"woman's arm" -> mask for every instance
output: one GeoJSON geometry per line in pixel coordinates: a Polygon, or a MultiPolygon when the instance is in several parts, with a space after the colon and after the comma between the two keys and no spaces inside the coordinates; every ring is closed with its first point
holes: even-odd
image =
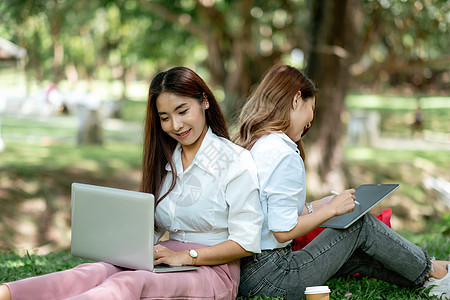
{"type": "MultiPolygon", "coordinates": [[[[335,195],[328,195],[330,196],[326,196],[321,199],[310,202],[314,211],[316,211],[330,203],[335,197],[335,195]]],[[[305,205],[304,209],[303,207],[302,215],[308,214],[309,212],[305,205]]]]}
{"type": "Polygon", "coordinates": [[[278,242],[281,243],[297,238],[306,234],[320,225],[332,217],[353,211],[355,204],[354,202],[355,198],[354,194],[356,190],[352,189],[349,189],[336,196],[327,204],[310,214],[306,213],[298,217],[296,226],[289,231],[281,232],[276,232],[272,231],[278,242]]]}
{"type": "MultiPolygon", "coordinates": [[[[228,240],[216,245],[199,249],[195,249],[199,255],[195,261],[195,265],[217,265],[227,263],[252,254],[252,252],[248,252],[235,242],[230,240],[228,240]]],[[[177,252],[171,250],[161,245],[155,245],[155,249],[159,251],[154,254],[155,260],[155,266],[162,263],[174,266],[189,265],[193,265],[194,259],[189,254],[188,250],[177,252]]]]}

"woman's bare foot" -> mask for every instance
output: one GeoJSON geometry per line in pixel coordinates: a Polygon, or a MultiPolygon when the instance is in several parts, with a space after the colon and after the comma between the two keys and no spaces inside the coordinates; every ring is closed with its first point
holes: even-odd
{"type": "Polygon", "coordinates": [[[11,297],[9,289],[6,285],[0,285],[0,300],[11,300],[11,297]]]}
{"type": "Polygon", "coordinates": [[[435,262],[445,268],[446,268],[447,265],[450,264],[450,261],[446,261],[436,260],[435,262]]]}
{"type": "Polygon", "coordinates": [[[428,276],[433,278],[440,279],[446,276],[448,272],[447,267],[447,265],[450,264],[450,261],[438,261],[434,260],[432,261],[431,261],[433,266],[432,271],[429,272],[428,276]]]}
{"type": "Polygon", "coordinates": [[[450,263],[448,262],[447,266],[443,267],[442,265],[442,261],[432,261],[433,266],[434,270],[429,273],[429,278],[425,281],[423,285],[428,291],[429,295],[441,297],[441,299],[450,299],[450,263]]]}

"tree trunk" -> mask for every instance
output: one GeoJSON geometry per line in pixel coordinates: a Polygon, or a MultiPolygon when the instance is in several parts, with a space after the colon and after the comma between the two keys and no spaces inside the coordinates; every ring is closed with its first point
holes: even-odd
{"type": "Polygon", "coordinates": [[[81,104],[77,106],[77,112],[79,124],[78,130],[77,141],[78,145],[92,145],[94,144],[99,145],[103,145],[103,132],[101,116],[99,107],[89,107],[81,104]]]}
{"type": "Polygon", "coordinates": [[[245,55],[245,44],[243,40],[236,40],[233,44],[233,54],[232,59],[236,66],[235,69],[227,74],[224,86],[225,94],[225,100],[222,107],[224,111],[227,120],[229,124],[234,124],[238,117],[243,95],[246,95],[250,89],[251,84],[250,80],[248,59],[245,55]]]}
{"type": "Polygon", "coordinates": [[[308,188],[312,194],[326,193],[331,189],[337,189],[342,190],[348,187],[348,182],[345,175],[345,167],[343,155],[342,139],[344,135],[343,125],[341,120],[349,79],[350,66],[355,49],[354,42],[356,40],[355,23],[358,19],[359,4],[357,0],[346,0],[336,1],[332,0],[316,1],[312,0],[311,5],[311,44],[307,67],[307,73],[314,81],[319,91],[316,107],[316,117],[314,126],[309,134],[304,138],[307,150],[308,188]]]}
{"type": "Polygon", "coordinates": [[[56,9],[54,12],[50,14],[50,28],[53,45],[53,66],[52,70],[53,74],[53,83],[58,84],[61,79],[62,81],[64,74],[63,68],[64,54],[64,47],[61,41],[60,33],[61,27],[61,16],[56,9]]]}

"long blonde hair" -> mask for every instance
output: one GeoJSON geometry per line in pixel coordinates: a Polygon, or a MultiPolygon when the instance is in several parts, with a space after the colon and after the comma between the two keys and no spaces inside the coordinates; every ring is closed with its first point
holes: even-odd
{"type": "MultiPolygon", "coordinates": [[[[247,149],[251,149],[256,141],[263,136],[273,132],[280,131],[285,132],[290,124],[290,110],[292,105],[292,101],[298,92],[301,91],[301,98],[305,101],[311,97],[316,97],[317,91],[312,81],[308,78],[299,70],[293,67],[286,65],[276,65],[269,70],[253,93],[251,95],[242,109],[239,120],[240,127],[237,136],[233,139],[236,143],[247,149]]],[[[304,151],[301,139],[297,145],[304,160],[304,151]]],[[[302,136],[310,129],[308,128],[303,132],[302,136]]]]}

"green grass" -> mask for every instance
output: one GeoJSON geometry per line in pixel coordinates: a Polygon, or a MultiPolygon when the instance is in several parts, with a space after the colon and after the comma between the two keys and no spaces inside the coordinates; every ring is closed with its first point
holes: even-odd
{"type": "MultiPolygon", "coordinates": [[[[12,252],[8,252],[0,253],[0,282],[7,282],[30,277],[68,269],[89,261],[74,257],[67,251],[59,251],[44,255],[38,255],[27,253],[22,255],[12,252]]],[[[331,280],[325,283],[332,290],[330,299],[439,299],[436,297],[431,297],[421,288],[414,289],[402,288],[395,285],[373,279],[366,278],[358,279],[350,279],[340,278],[331,280]]],[[[448,254],[450,243],[450,236],[443,236],[439,234],[415,234],[411,236],[418,245],[425,245],[430,254],[442,259],[441,253],[448,254]]],[[[279,298],[256,297],[255,299],[281,299],[279,298]]]]}
{"type": "Polygon", "coordinates": [[[390,183],[394,182],[400,184],[400,188],[380,204],[380,208],[393,208],[393,216],[402,220],[397,229],[408,228],[415,230],[429,230],[436,223],[441,225],[439,231],[449,234],[450,228],[450,209],[444,205],[435,191],[426,187],[424,183],[427,176],[438,177],[448,180],[448,171],[450,167],[449,150],[432,150],[378,149],[363,147],[346,146],[344,153],[348,166],[349,179],[353,186],[369,182],[390,183]]]}
{"type": "MultiPolygon", "coordinates": [[[[364,278],[360,280],[339,278],[330,280],[326,283],[332,291],[330,299],[440,299],[437,297],[432,297],[427,294],[427,291],[422,288],[411,289],[407,288],[402,288],[395,285],[369,278],[364,278]]],[[[403,231],[399,232],[401,235],[428,252],[429,256],[433,256],[440,260],[450,260],[450,233],[442,233],[441,228],[445,227],[449,228],[450,224],[448,222],[450,215],[447,215],[445,219],[440,222],[434,222],[435,226],[430,228],[429,232],[425,233],[416,233],[408,231],[403,231]]]]}
{"type": "Polygon", "coordinates": [[[115,143],[111,143],[101,146],[90,145],[76,146],[60,144],[58,145],[39,145],[26,144],[18,142],[9,142],[6,149],[2,154],[2,161],[0,165],[0,170],[13,169],[20,170],[21,175],[30,175],[26,177],[38,175],[40,168],[47,170],[58,170],[72,167],[92,171],[99,172],[99,175],[105,176],[116,170],[124,170],[136,168],[140,168],[141,160],[141,146],[136,144],[130,144],[126,145],[115,143]]]}
{"type": "MultiPolygon", "coordinates": [[[[67,245],[63,246],[59,244],[61,237],[51,237],[54,229],[66,234],[70,223],[70,184],[75,181],[133,189],[138,188],[141,159],[141,129],[145,108],[145,101],[137,99],[124,102],[122,120],[107,121],[104,130],[105,143],[101,146],[80,146],[76,144],[77,120],[75,116],[32,117],[0,116],[2,124],[2,136],[8,147],[0,155],[0,282],[9,281],[71,268],[86,261],[72,257],[67,250],[57,250],[46,255],[34,255],[35,247],[43,245],[56,249],[68,249],[67,245]],[[17,231],[25,225],[26,229],[34,226],[31,235],[17,231]],[[18,244],[27,246],[16,248],[18,244]]],[[[423,176],[430,175],[447,178],[450,165],[448,150],[420,150],[376,149],[364,147],[346,146],[344,154],[348,164],[350,179],[356,184],[367,182],[399,182],[402,187],[382,203],[393,210],[393,216],[401,220],[405,225],[396,229],[409,240],[427,250],[431,256],[445,260],[450,260],[450,213],[439,205],[434,194],[423,186],[423,176]],[[419,223],[425,226],[413,227],[419,223]]],[[[409,119],[416,106],[416,98],[352,95],[347,98],[348,109],[368,109],[380,112],[382,134],[407,135],[409,119]]],[[[339,279],[326,282],[332,290],[331,299],[432,299],[419,290],[402,289],[386,283],[370,279],[356,280],[339,279]]],[[[442,97],[421,99],[426,121],[426,130],[447,133],[450,128],[448,118],[450,99],[442,97]]]]}
{"type": "Polygon", "coordinates": [[[108,120],[105,125],[103,145],[77,145],[76,140],[78,122],[74,116],[31,117],[7,116],[0,116],[2,123],[2,137],[6,144],[5,150],[0,153],[0,250],[29,249],[44,245],[56,249],[67,246],[70,227],[70,187],[72,182],[81,182],[134,190],[139,188],[142,146],[140,142],[142,133],[142,126],[136,122],[125,122],[118,120],[108,120]],[[55,229],[58,234],[54,235],[55,229]]]}
{"type": "MultiPolygon", "coordinates": [[[[77,118],[71,115],[67,116],[62,115],[58,116],[37,117],[35,116],[6,116],[0,115],[1,132],[3,139],[11,141],[24,141],[34,144],[64,144],[75,145],[77,141],[77,137],[79,122],[77,118]]],[[[142,124],[143,120],[142,112],[139,112],[140,105],[135,106],[131,105],[124,112],[130,120],[132,114],[137,121],[125,121],[113,119],[109,119],[103,122],[103,138],[105,143],[113,142],[128,143],[140,143],[142,136],[142,124]]]]}
{"type": "Polygon", "coordinates": [[[431,297],[421,288],[411,289],[399,287],[388,283],[368,278],[364,278],[360,280],[336,279],[331,280],[326,283],[332,291],[330,295],[330,299],[385,299],[440,299],[437,297],[431,297]]]}
{"type": "Polygon", "coordinates": [[[91,261],[73,257],[68,251],[60,251],[56,252],[53,252],[47,255],[38,255],[27,253],[22,255],[12,252],[0,253],[0,282],[9,282],[24,278],[41,275],[64,270],[71,268],[83,263],[91,261]]]}
{"type": "Polygon", "coordinates": [[[379,95],[368,94],[364,95],[360,94],[351,94],[346,97],[346,104],[349,109],[359,108],[372,110],[372,109],[395,110],[415,110],[417,106],[417,101],[420,101],[421,107],[424,109],[450,109],[450,97],[438,97],[416,96],[379,95]]]}
{"type": "Polygon", "coordinates": [[[349,111],[360,109],[378,112],[380,117],[380,129],[383,134],[410,135],[410,126],[414,119],[414,113],[419,102],[423,112],[424,124],[424,130],[445,133],[450,133],[450,123],[449,119],[450,107],[450,97],[428,97],[424,96],[410,97],[404,97],[392,95],[361,95],[353,94],[346,97],[346,106],[349,111]]]}

